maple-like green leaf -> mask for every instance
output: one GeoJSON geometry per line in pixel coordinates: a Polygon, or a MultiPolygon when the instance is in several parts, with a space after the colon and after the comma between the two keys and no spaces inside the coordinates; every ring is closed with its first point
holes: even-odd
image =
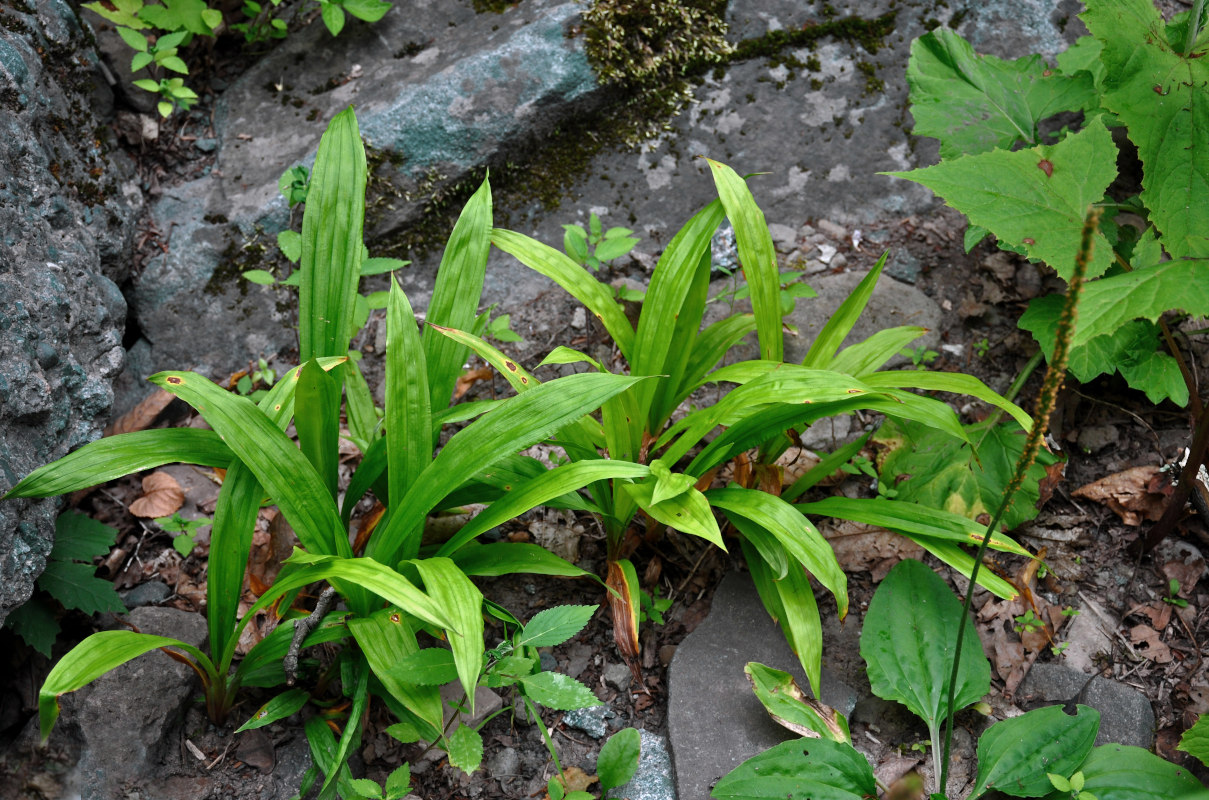
{"type": "Polygon", "coordinates": [[[941,141],[940,155],[945,158],[1011,148],[1015,143],[1039,144],[1038,123],[1058,113],[1096,107],[1098,103],[1092,73],[1061,73],[1050,69],[1038,54],[1010,61],[976,54],[968,42],[953,31],[941,28],[913,41],[907,73],[915,134],[935,137],[941,141]]]}
{"type": "MultiPolygon", "coordinates": [[[[886,451],[880,458],[880,480],[897,490],[896,500],[937,508],[974,519],[996,512],[1024,445],[1025,435],[1018,424],[1010,421],[990,428],[985,422],[965,426],[970,441],[978,443],[977,449],[950,435],[915,422],[888,419],[872,440],[886,451]]],[[[1054,457],[1043,450],[1001,522],[1008,531],[1037,515],[1038,482],[1045,474],[1043,464],[1054,462],[1054,457]]]]}
{"type": "Polygon", "coordinates": [[[1142,200],[1150,212],[1150,219],[1163,234],[1163,244],[1174,257],[1209,257],[1209,71],[1203,39],[1187,56],[1170,43],[1165,24],[1151,0],[1088,0],[1086,11],[1080,17],[1103,47],[1101,58],[1106,68],[1102,101],[1127,126],[1130,138],[1137,146],[1143,166],[1142,200]]]}
{"type": "Polygon", "coordinates": [[[139,18],[155,27],[168,31],[184,30],[198,35],[214,35],[203,14],[210,9],[203,0],[162,0],[163,5],[146,5],[138,13],[139,18]]]}
{"type": "MultiPolygon", "coordinates": [[[[971,224],[986,228],[1008,246],[1021,249],[1029,258],[1042,260],[1066,279],[1072,274],[1086,212],[1091,204],[1101,201],[1109,184],[1116,176],[1116,149],[1110,134],[1101,122],[1095,119],[1082,130],[1053,145],[1043,145],[1015,152],[999,150],[952,159],[927,168],[885,174],[911,180],[928,187],[949,205],[967,216],[971,224]]],[[[1088,272],[1089,278],[1103,274],[1112,261],[1112,248],[1103,235],[1096,233],[1094,258],[1088,272]]]]}
{"type": "Polygon", "coordinates": [[[56,519],[55,542],[50,556],[51,560],[90,562],[94,557],[108,553],[115,542],[117,530],[78,512],[66,511],[56,519]]]}
{"type": "Polygon", "coordinates": [[[89,614],[105,611],[126,612],[125,608],[111,583],[95,576],[96,568],[89,564],[53,560],[48,562],[45,570],[38,580],[38,586],[46,591],[66,607],[77,609],[89,614]]]}
{"type": "Polygon", "coordinates": [[[52,647],[61,628],[49,603],[38,597],[33,597],[23,605],[11,611],[5,620],[4,626],[18,634],[27,644],[48,658],[52,656],[52,647]]]}

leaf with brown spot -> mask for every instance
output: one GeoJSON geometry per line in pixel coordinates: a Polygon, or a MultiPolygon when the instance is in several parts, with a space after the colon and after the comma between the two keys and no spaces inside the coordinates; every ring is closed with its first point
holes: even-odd
{"type": "Polygon", "coordinates": [[[1130,631],[1130,639],[1137,647],[1137,653],[1159,664],[1170,663],[1173,658],[1170,648],[1161,641],[1160,633],[1153,628],[1144,624],[1135,626],[1130,631]]]}
{"type": "Polygon", "coordinates": [[[134,516],[145,518],[158,518],[171,515],[182,507],[185,495],[183,490],[175,478],[163,471],[156,471],[142,480],[143,496],[131,503],[128,509],[134,516]]]}

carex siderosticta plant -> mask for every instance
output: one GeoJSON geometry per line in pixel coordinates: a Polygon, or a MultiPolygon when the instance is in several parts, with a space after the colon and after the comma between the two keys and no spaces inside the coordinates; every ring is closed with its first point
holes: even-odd
{"type": "MultiPolygon", "coordinates": [[[[334,117],[319,146],[303,219],[299,331],[300,366],[288,371],[256,404],[190,372],[162,372],[150,380],[193,406],[213,429],[155,429],[103,439],[33,473],[8,492],[10,497],[51,496],[175,461],[226,470],[215,510],[207,578],[208,654],[175,639],[125,630],[102,631],[85,639],[53,668],[39,694],[42,735],[49,736],[58,715],[58,698],[131,659],[158,648],[193,667],[202,680],[208,714],[216,724],[226,719],[241,686],[276,686],[288,680],[282,660],[318,643],[343,643],[336,660],[308,673],[319,688],[339,683],[348,708],[337,743],[328,717],[314,716],[306,727],[316,765],[326,775],[321,796],[361,797],[345,764],[359,740],[370,695],[378,696],[399,722],[392,731],[405,741],[425,740],[457,751],[456,764],[472,771],[483,753],[476,730],[446,726],[438,683],[398,665],[421,651],[417,635],[425,631],[445,641],[444,652],[470,709],[485,667],[483,597],[468,576],[526,572],[571,576],[588,574],[534,545],[508,542],[480,545],[465,538],[437,554],[420,547],[425,518],[436,510],[469,502],[489,503],[481,518],[501,521],[582,486],[559,475],[515,473],[515,454],[577,421],[641,378],[603,374],[570,375],[512,398],[448,407],[465,355],[465,346],[431,326],[421,334],[405,294],[391,281],[384,418],[378,426],[368,385],[348,355],[362,254],[366,161],[352,108],[334,117]],[[263,503],[275,504],[302,543],[271,586],[242,617],[237,618],[254,525],[263,503]],[[337,465],[342,402],[353,438],[365,444],[364,458],[338,506],[337,465]],[[236,645],[249,618],[274,604],[287,619],[236,663],[236,645]],[[323,602],[312,616],[289,610],[299,592],[323,580],[344,600],[340,609],[323,602]],[[385,510],[376,525],[365,525],[354,542],[349,532],[352,509],[371,488],[385,510]],[[443,424],[472,420],[433,456],[443,424]],[[298,443],[284,433],[292,420],[298,443]]],[[[487,321],[478,311],[491,233],[491,194],[486,181],[467,203],[448,240],[427,318],[451,330],[480,331],[487,321]]],[[[529,697],[554,709],[580,706],[586,698],[560,681],[521,680],[529,697]]],[[[291,714],[305,705],[307,694],[293,688],[256,714],[259,725],[291,714]]],[[[598,476],[646,475],[647,468],[604,463],[598,476]]]]}
{"type": "MultiPolygon", "coordinates": [[[[906,559],[888,573],[868,606],[860,646],[874,694],[903,704],[928,724],[935,778],[931,800],[945,800],[955,712],[981,699],[990,689],[990,669],[969,614],[975,583],[971,580],[963,606],[936,572],[920,562],[906,559]]],[[[1074,702],[1041,708],[992,724],[982,735],[977,746],[978,770],[967,800],[974,800],[995,791],[1015,797],[1043,797],[1053,800],[1206,800],[1209,791],[1187,772],[1140,748],[1117,745],[1094,746],[1100,722],[1099,711],[1074,702]]],[[[720,800],[826,795],[837,800],[858,800],[877,796],[878,785],[867,759],[853,748],[843,715],[802,697],[788,674],[752,662],[746,667],[757,696],[777,721],[811,739],[785,742],[745,762],[717,783],[710,796],[720,800]]],[[[1055,346],[1034,415],[1032,428],[998,508],[987,527],[987,536],[997,528],[1043,444],[1043,437],[1061,387],[1075,327],[1077,304],[1094,247],[1099,208],[1088,211],[1056,332],[1055,346]]],[[[978,574],[986,549],[985,539],[975,559],[974,574],[978,574]]]]}

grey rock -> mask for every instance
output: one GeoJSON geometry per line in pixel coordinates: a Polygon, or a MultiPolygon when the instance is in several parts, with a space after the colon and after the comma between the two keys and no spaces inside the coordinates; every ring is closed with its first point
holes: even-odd
{"type": "MultiPolygon", "coordinates": [[[[668,736],[674,758],[676,791],[683,798],[707,798],[712,784],[745,760],[781,742],[797,737],[771,720],[753,692],[743,669],[750,660],[792,673],[804,692],[810,688],[798,661],[762,605],[748,575],[733,572],[725,577],[716,591],[709,616],[680,644],[669,668],[668,736]]],[[[820,701],[847,716],[856,705],[857,693],[843,683],[824,663],[820,701]]]]}
{"type": "MultiPolygon", "coordinates": [[[[938,349],[941,311],[937,303],[919,290],[883,275],[879,280],[866,308],[841,347],[854,344],[883,329],[905,325],[926,327],[929,331],[910,345],[938,349]]],[[[819,332],[865,275],[852,272],[811,278],[809,284],[819,293],[816,298],[799,302],[793,312],[784,319],[797,327],[800,335],[786,338],[785,360],[800,363],[819,332]]],[[[904,363],[907,359],[897,356],[887,363],[891,367],[904,363]]]]}
{"type": "Polygon", "coordinates": [[[769,231],[778,252],[784,253],[788,253],[794,250],[797,244],[799,232],[790,226],[774,222],[768,225],[769,231]]]}
{"type": "MultiPolygon", "coordinates": [[[[80,740],[81,756],[68,781],[87,800],[115,797],[119,786],[152,780],[156,768],[170,752],[181,747],[176,728],[184,716],[186,706],[198,690],[195,673],[187,666],[155,650],[104,674],[83,690],[62,696],[61,735],[70,734],[80,740]]],[[[129,620],[145,633],[169,636],[199,647],[206,638],[206,622],[202,616],[169,608],[143,607],[130,612],[129,620]]]]}
{"type": "MultiPolygon", "coordinates": [[[[69,6],[58,0],[36,0],[23,11],[9,4],[0,31],[0,240],[0,446],[0,495],[33,470],[99,436],[113,403],[112,381],[122,368],[126,302],[117,286],[128,278],[135,219],[142,202],[131,182],[133,168],[121,152],[112,150],[101,122],[90,109],[113,109],[108,87],[96,70],[97,61],[86,32],[69,6]]],[[[0,625],[11,610],[28,599],[53,543],[54,521],[61,500],[0,502],[0,625]]]]}
{"type": "Polygon", "coordinates": [[[563,524],[547,522],[543,520],[536,520],[529,524],[529,531],[535,543],[573,564],[579,562],[581,533],[563,524]]]}
{"type": "MultiPolygon", "coordinates": [[[[465,725],[476,726],[488,717],[503,707],[503,701],[499,694],[490,688],[478,686],[475,692],[473,713],[464,713],[461,720],[465,725]]],[[[461,704],[464,691],[458,682],[442,685],[440,693],[443,705],[444,723],[447,727],[456,712],[454,706],[461,704]]]]}
{"type": "Polygon", "coordinates": [[[922,266],[921,262],[909,250],[899,249],[892,253],[885,267],[885,274],[904,283],[914,285],[920,277],[922,266]]]}
{"type": "MultiPolygon", "coordinates": [[[[185,185],[166,189],[152,211],[158,229],[172,231],[168,252],[150,261],[134,286],[133,308],[151,351],[145,370],[187,366],[214,377],[224,377],[247,360],[295,347],[293,295],[289,289],[249,284],[238,276],[245,269],[273,267],[276,234],[289,225],[290,213],[276,186],[282,171],[295,164],[311,165],[325,122],[351,103],[356,106],[361,133],[378,165],[366,232],[370,243],[420,219],[431,193],[462,180],[486,163],[500,162],[571,115],[589,111],[600,92],[583,51],[583,38],[567,36],[581,10],[575,3],[544,0],[523,3],[500,14],[477,14],[470,2],[417,3],[370,26],[352,20],[338,38],[316,24],[292,36],[223,92],[214,118],[220,142],[212,174],[185,185]],[[180,318],[208,320],[205,337],[178,324],[180,318]],[[424,43],[420,51],[407,56],[401,44],[424,43]]],[[[426,296],[410,296],[418,310],[426,306],[426,296]]],[[[137,387],[146,374],[135,374],[128,381],[137,387]]],[[[431,272],[419,283],[431,287],[431,272]]]]}
{"type": "Polygon", "coordinates": [[[1077,671],[1089,673],[1095,669],[1097,657],[1113,652],[1113,634],[1118,623],[1098,604],[1086,596],[1081,596],[1080,612],[1062,634],[1067,645],[1062,654],[1063,661],[1067,667],[1077,671]]]}
{"type": "Polygon", "coordinates": [[[1015,701],[1027,707],[1062,704],[1076,698],[1078,703],[1092,707],[1101,712],[1101,722],[1095,745],[1120,744],[1150,749],[1154,741],[1155,715],[1146,696],[1126,685],[1097,676],[1083,689],[1090,676],[1059,664],[1034,664],[1017,690],[1015,701]]]}
{"type": "Polygon", "coordinates": [[[1079,432],[1076,444],[1086,453],[1094,453],[1117,444],[1119,437],[1119,431],[1115,426],[1109,425],[1084,426],[1079,432]]]}
{"type": "Polygon", "coordinates": [[[563,722],[567,725],[583,732],[596,739],[604,737],[608,732],[608,721],[616,716],[615,712],[606,705],[599,705],[590,707],[570,710],[563,716],[563,722]]]}
{"type": "Polygon", "coordinates": [[[122,594],[123,603],[130,609],[146,606],[156,605],[168,599],[173,594],[172,590],[166,583],[156,580],[150,580],[136,586],[122,594]]]}
{"type": "Polygon", "coordinates": [[[626,691],[630,686],[632,682],[632,675],[631,671],[627,665],[623,663],[610,663],[603,669],[603,677],[605,682],[620,691],[626,691]]]}
{"type": "MultiPolygon", "coordinates": [[[[613,791],[612,795],[630,800],[676,800],[677,794],[667,740],[662,736],[644,730],[640,731],[640,755],[638,768],[634,776],[627,784],[613,791]]],[[[693,797],[682,793],[678,796],[693,797]]]]}
{"type": "Polygon", "coordinates": [[[485,773],[498,781],[508,776],[520,776],[520,758],[514,747],[496,749],[487,759],[485,763],[485,773]]]}

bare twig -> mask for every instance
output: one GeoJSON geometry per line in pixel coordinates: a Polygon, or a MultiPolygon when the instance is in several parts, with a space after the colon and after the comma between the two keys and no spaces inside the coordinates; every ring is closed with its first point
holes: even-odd
{"type": "Polygon", "coordinates": [[[295,683],[300,650],[305,639],[320,623],[329,610],[336,596],[336,590],[330,586],[322,592],[317,601],[315,608],[309,616],[295,621],[293,637],[283,662],[287,685],[292,687],[295,683]]]}

